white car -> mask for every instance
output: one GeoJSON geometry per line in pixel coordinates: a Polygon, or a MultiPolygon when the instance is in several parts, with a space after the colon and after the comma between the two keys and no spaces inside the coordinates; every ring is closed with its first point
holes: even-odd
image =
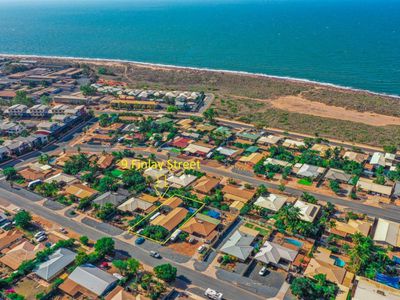
{"type": "Polygon", "coordinates": [[[223,294],[214,290],[210,288],[207,288],[207,289],[204,294],[210,299],[218,300],[222,300],[223,298],[223,294]]]}
{"type": "Polygon", "coordinates": [[[207,245],[200,245],[202,246],[198,247],[197,251],[199,252],[197,253],[201,253],[204,252],[207,247],[205,246],[207,245]]]}
{"type": "Polygon", "coordinates": [[[36,239],[37,242],[42,242],[46,240],[47,238],[47,236],[45,235],[43,235],[37,238],[36,239]]]}
{"type": "Polygon", "coordinates": [[[44,235],[46,235],[46,232],[44,231],[41,231],[37,232],[34,236],[35,240],[36,239],[44,235]]]}
{"type": "Polygon", "coordinates": [[[154,251],[150,251],[150,256],[154,257],[155,258],[161,258],[160,254],[158,252],[154,251]]]}
{"type": "Polygon", "coordinates": [[[263,266],[265,267],[262,267],[258,274],[261,276],[264,276],[267,272],[268,271],[267,267],[263,266]]]}

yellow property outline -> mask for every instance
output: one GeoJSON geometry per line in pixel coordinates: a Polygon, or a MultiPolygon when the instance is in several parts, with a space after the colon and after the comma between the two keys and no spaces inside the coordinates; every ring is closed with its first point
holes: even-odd
{"type": "MultiPolygon", "coordinates": [[[[130,232],[136,235],[157,243],[161,245],[165,245],[171,238],[172,234],[164,241],[158,241],[154,239],[145,236],[132,230],[132,227],[136,227],[137,226],[144,221],[152,216],[163,204],[162,204],[157,207],[144,218],[143,219],[139,221],[130,228],[129,231],[130,232]]],[[[173,230],[174,232],[182,227],[190,220],[200,211],[204,208],[206,204],[205,203],[185,196],[174,194],[172,196],[167,199],[169,199],[176,196],[177,197],[185,199],[201,204],[201,207],[196,210],[189,219],[185,221],[182,225],[177,228],[173,230]]],[[[168,190],[168,188],[165,193],[162,195],[165,195],[168,190]]]]}

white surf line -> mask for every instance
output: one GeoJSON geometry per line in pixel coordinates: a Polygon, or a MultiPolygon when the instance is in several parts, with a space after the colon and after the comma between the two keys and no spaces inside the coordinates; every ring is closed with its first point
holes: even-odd
{"type": "Polygon", "coordinates": [[[144,62],[131,60],[119,59],[96,58],[84,57],[62,56],[41,55],[33,54],[22,54],[0,53],[0,56],[6,57],[31,58],[36,58],[68,60],[95,62],[130,63],[139,65],[177,69],[182,69],[198,71],[205,71],[217,73],[227,73],[237,75],[242,75],[262,77],[296,82],[308,84],[312,84],[350,91],[363,92],[375,95],[396,98],[400,99],[400,95],[384,93],[385,92],[375,92],[370,90],[341,85],[332,83],[322,82],[314,80],[285,76],[271,75],[263,73],[255,73],[244,71],[238,71],[219,69],[215,69],[204,67],[195,67],[174,65],[168,64],[144,62]]]}

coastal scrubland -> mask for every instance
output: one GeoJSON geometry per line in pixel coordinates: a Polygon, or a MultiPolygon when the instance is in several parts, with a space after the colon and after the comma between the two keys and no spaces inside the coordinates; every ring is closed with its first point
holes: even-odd
{"type": "Polygon", "coordinates": [[[205,70],[178,68],[124,62],[73,60],[73,64],[87,65],[96,70],[104,66],[115,76],[107,76],[111,79],[126,81],[133,88],[172,89],[201,91],[213,93],[217,96],[213,106],[218,112],[220,117],[238,120],[254,124],[278,128],[285,130],[314,135],[317,134],[324,137],[382,146],[388,144],[399,144],[400,138],[400,126],[396,125],[383,126],[382,115],[395,117],[386,124],[397,124],[400,116],[399,98],[359,91],[350,90],[312,83],[260,76],[226,72],[213,72],[205,70]],[[298,97],[310,103],[310,111],[296,110],[296,106],[292,105],[290,109],[274,106],[272,101],[278,101],[287,96],[298,97]],[[335,106],[359,112],[369,112],[375,114],[352,119],[351,112],[345,117],[333,112],[335,106]],[[327,105],[324,111],[316,113],[312,110],[314,101],[327,105]]]}

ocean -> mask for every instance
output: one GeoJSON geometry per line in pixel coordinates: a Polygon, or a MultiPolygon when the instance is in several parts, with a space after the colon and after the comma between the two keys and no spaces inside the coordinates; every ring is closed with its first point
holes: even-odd
{"type": "Polygon", "coordinates": [[[116,59],[153,63],[248,72],[305,79],[400,96],[400,0],[172,0],[0,0],[0,53],[116,59]]]}

